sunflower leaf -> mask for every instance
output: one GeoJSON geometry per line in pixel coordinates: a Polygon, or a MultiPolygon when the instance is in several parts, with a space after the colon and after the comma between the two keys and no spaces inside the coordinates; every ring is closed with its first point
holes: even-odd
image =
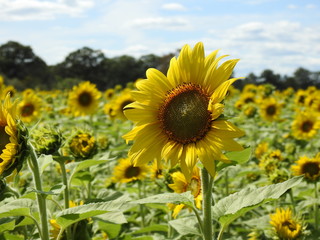
{"type": "Polygon", "coordinates": [[[180,204],[184,204],[191,207],[194,207],[194,197],[189,190],[188,192],[180,193],[168,193],[160,194],[152,196],[138,200],[132,202],[132,203],[137,204],[157,203],[167,203],[180,204]]]}
{"type": "Polygon", "coordinates": [[[32,216],[31,213],[31,209],[34,208],[34,202],[33,200],[24,198],[25,199],[20,199],[14,200],[6,204],[1,206],[0,213],[0,218],[4,217],[21,216],[32,216]]]}
{"type": "Polygon", "coordinates": [[[197,219],[195,216],[189,216],[191,217],[186,217],[173,220],[169,221],[169,224],[182,236],[191,234],[192,235],[196,235],[201,236],[201,233],[200,233],[198,224],[197,219]]]}
{"type": "Polygon", "coordinates": [[[84,219],[85,219],[99,215],[112,212],[116,212],[118,214],[111,214],[107,221],[115,223],[125,223],[126,221],[122,213],[123,206],[129,201],[128,196],[124,196],[115,200],[104,202],[92,203],[78,206],[61,211],[56,214],[56,220],[59,225],[64,229],[69,226],[84,219]]]}
{"type": "Polygon", "coordinates": [[[270,185],[254,189],[248,188],[242,190],[236,193],[230,195],[222,199],[215,204],[212,209],[213,217],[219,221],[223,228],[224,228],[237,218],[243,215],[247,212],[261,205],[266,202],[278,199],[284,193],[291,188],[297,185],[302,181],[302,177],[298,176],[290,179],[284,182],[270,185]]]}
{"type": "Polygon", "coordinates": [[[249,147],[241,151],[237,151],[229,152],[225,154],[231,162],[230,163],[218,162],[217,167],[217,171],[219,171],[229,166],[235,165],[238,164],[242,164],[248,161],[251,157],[252,152],[251,147],[249,147]]]}

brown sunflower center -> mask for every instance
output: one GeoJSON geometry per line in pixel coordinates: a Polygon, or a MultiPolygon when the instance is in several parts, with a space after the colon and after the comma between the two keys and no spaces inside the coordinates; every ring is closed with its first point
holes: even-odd
{"type": "Polygon", "coordinates": [[[314,162],[309,162],[305,163],[302,167],[302,172],[306,174],[309,174],[311,177],[315,175],[319,174],[320,170],[319,164],[314,162]]]}
{"type": "Polygon", "coordinates": [[[182,144],[186,144],[197,141],[203,138],[209,130],[211,125],[211,113],[208,109],[209,98],[204,90],[198,85],[191,83],[183,83],[167,93],[166,98],[159,110],[158,118],[161,123],[163,130],[168,137],[170,139],[182,144]]]}
{"type": "Polygon", "coordinates": [[[195,177],[193,177],[190,182],[189,186],[188,186],[190,190],[194,197],[196,197],[200,194],[201,190],[201,183],[199,178],[195,177]]]}
{"type": "Polygon", "coordinates": [[[33,113],[35,109],[34,105],[30,103],[26,104],[21,108],[21,115],[24,117],[31,116],[33,113]]]}
{"type": "Polygon", "coordinates": [[[295,223],[290,220],[286,220],[286,221],[282,223],[282,224],[283,227],[287,227],[290,231],[295,231],[297,228],[295,223]]]}
{"type": "Polygon", "coordinates": [[[253,98],[249,97],[245,98],[244,102],[247,103],[249,103],[254,102],[253,98]]]}
{"type": "Polygon", "coordinates": [[[85,107],[90,105],[92,101],[92,97],[90,93],[85,91],[81,93],[78,98],[79,103],[81,106],[85,106],[85,107]]]}
{"type": "MultiPolygon", "coordinates": [[[[9,143],[10,143],[10,137],[5,131],[5,126],[0,126],[0,154],[4,148],[5,150],[5,146],[9,143]]],[[[1,158],[0,161],[1,163],[1,158]]]]}
{"type": "Polygon", "coordinates": [[[276,111],[276,109],[275,105],[269,105],[266,109],[266,111],[267,115],[271,116],[275,115],[276,111]]]}
{"type": "Polygon", "coordinates": [[[129,100],[125,100],[127,101],[122,102],[120,107],[123,112],[124,107],[129,104],[133,102],[134,101],[129,100]]]}
{"type": "Polygon", "coordinates": [[[130,178],[137,177],[140,173],[140,168],[138,167],[133,166],[129,166],[125,171],[124,175],[126,178],[130,178]]]}
{"type": "Polygon", "coordinates": [[[304,121],[301,126],[301,130],[304,132],[308,132],[312,130],[313,126],[313,122],[308,120],[306,121],[304,121]]]}

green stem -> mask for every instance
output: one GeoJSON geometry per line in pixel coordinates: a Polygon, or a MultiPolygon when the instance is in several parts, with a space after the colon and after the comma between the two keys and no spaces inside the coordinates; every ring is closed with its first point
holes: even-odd
{"type": "MultiPolygon", "coordinates": [[[[315,230],[318,231],[318,211],[319,207],[317,203],[315,203],[314,206],[314,210],[315,226],[315,230]]],[[[317,182],[313,183],[315,184],[315,198],[318,199],[318,191],[317,182]]]]}
{"type": "Polygon", "coordinates": [[[293,213],[295,216],[296,212],[295,207],[295,202],[293,194],[292,189],[289,189],[289,194],[292,206],[293,213]]]}
{"type": "Polygon", "coordinates": [[[217,239],[218,240],[222,240],[222,236],[225,229],[226,228],[222,227],[219,232],[217,239]]]}
{"type": "MultiPolygon", "coordinates": [[[[62,175],[63,184],[65,185],[64,194],[64,205],[65,209],[68,209],[69,207],[69,199],[70,201],[69,194],[69,187],[68,183],[67,174],[65,166],[65,164],[64,160],[59,160],[58,162],[60,166],[62,175]]],[[[71,228],[69,227],[66,228],[67,239],[70,240],[72,239],[71,230],[71,228]]]]}
{"type": "Polygon", "coordinates": [[[192,207],[192,209],[195,214],[198,221],[199,227],[200,225],[200,231],[202,235],[203,233],[203,224],[201,218],[201,217],[198,212],[196,208],[192,207]]]}
{"type": "Polygon", "coordinates": [[[42,185],[39,167],[36,153],[31,143],[28,143],[28,148],[30,153],[30,157],[28,163],[31,170],[33,174],[34,182],[37,191],[37,198],[39,211],[41,227],[41,231],[42,240],[49,240],[49,236],[48,221],[46,205],[46,196],[42,193],[42,185]]]}
{"type": "Polygon", "coordinates": [[[211,208],[212,206],[212,182],[214,181],[211,181],[210,176],[208,172],[205,168],[202,168],[201,171],[203,199],[203,239],[206,240],[211,240],[213,239],[213,235],[212,226],[213,225],[212,220],[211,208]]]}

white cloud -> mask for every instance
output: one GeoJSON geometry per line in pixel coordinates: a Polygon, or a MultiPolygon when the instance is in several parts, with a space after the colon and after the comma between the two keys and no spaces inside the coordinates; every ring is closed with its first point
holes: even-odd
{"type": "Polygon", "coordinates": [[[138,18],[133,20],[130,24],[133,27],[152,28],[157,28],[171,30],[184,29],[188,26],[188,22],[186,19],[179,17],[151,17],[149,18],[138,18]]]}
{"type": "Polygon", "coordinates": [[[50,1],[30,0],[26,1],[22,0],[8,0],[0,2],[0,19],[8,21],[13,20],[21,21],[24,20],[41,20],[54,19],[58,15],[66,15],[74,17],[82,14],[86,10],[94,5],[93,0],[60,0],[50,1]]]}
{"type": "Polygon", "coordinates": [[[308,9],[313,9],[317,8],[317,6],[313,4],[307,4],[305,7],[308,9]]]}
{"type": "Polygon", "coordinates": [[[290,3],[287,7],[287,8],[292,9],[296,9],[297,7],[297,5],[291,4],[290,3]]]}
{"type": "Polygon", "coordinates": [[[176,11],[185,11],[186,9],[187,8],[182,5],[178,3],[168,3],[163,5],[162,4],[162,9],[176,11]]]}

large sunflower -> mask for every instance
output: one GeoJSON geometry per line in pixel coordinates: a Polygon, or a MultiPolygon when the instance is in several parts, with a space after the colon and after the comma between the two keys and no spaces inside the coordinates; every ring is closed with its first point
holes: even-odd
{"type": "Polygon", "coordinates": [[[101,92],[99,92],[95,85],[96,84],[93,84],[88,81],[81,83],[78,85],[73,87],[73,90],[69,93],[68,104],[71,110],[75,116],[79,116],[90,115],[96,112],[97,109],[99,104],[99,100],[101,96],[101,92]]]}
{"type": "Polygon", "coordinates": [[[231,84],[238,79],[229,79],[229,78],[238,60],[229,60],[223,63],[218,67],[219,60],[226,56],[216,57],[218,50],[205,57],[203,43],[197,43],[192,51],[189,45],[185,45],[182,49],[179,57],[171,59],[169,68],[166,76],[156,69],[148,69],[146,73],[147,79],[137,82],[137,91],[132,91],[132,96],[137,101],[125,107],[125,115],[137,125],[123,137],[128,141],[134,141],[129,153],[136,165],[142,164],[156,158],[170,160],[172,166],[180,163],[181,169],[189,181],[191,177],[193,168],[199,159],[213,177],[215,173],[215,160],[228,161],[227,157],[223,154],[222,150],[238,151],[244,149],[233,138],[243,136],[243,132],[231,123],[220,117],[224,108],[222,102],[231,84]]]}
{"type": "Polygon", "coordinates": [[[12,104],[10,100],[10,94],[8,94],[0,108],[0,170],[0,176],[2,175],[4,177],[8,175],[16,168],[21,168],[23,160],[22,155],[22,150],[26,148],[25,138],[22,136],[27,133],[22,131],[22,124],[18,124],[18,119],[17,115],[16,104],[12,104]]]}
{"type": "Polygon", "coordinates": [[[32,93],[28,94],[26,94],[23,99],[18,105],[18,111],[20,115],[20,117],[22,121],[27,123],[31,122],[35,120],[39,117],[41,113],[42,103],[42,99],[36,95],[32,93]]]}
{"type": "Polygon", "coordinates": [[[316,134],[318,130],[320,127],[319,115],[317,113],[310,111],[303,111],[305,112],[300,112],[295,118],[292,124],[292,131],[295,138],[300,139],[305,139],[305,140],[313,138],[316,134]]]}

